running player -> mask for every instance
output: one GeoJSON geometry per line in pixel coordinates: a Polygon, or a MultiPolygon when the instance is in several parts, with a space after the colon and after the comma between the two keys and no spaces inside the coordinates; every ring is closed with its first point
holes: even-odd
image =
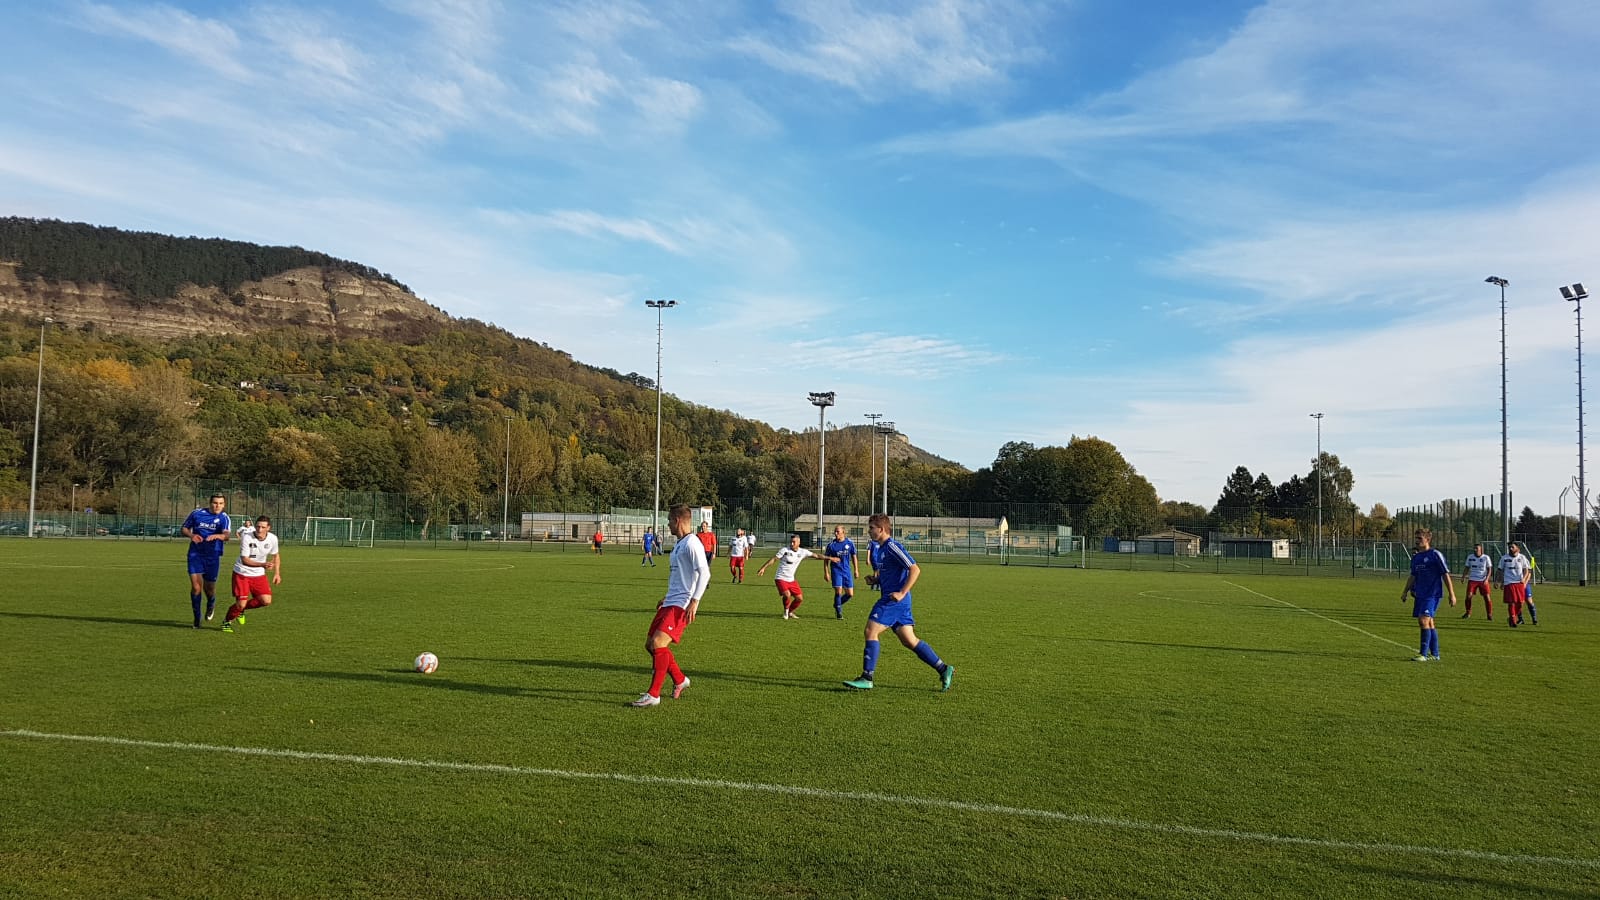
{"type": "Polygon", "coordinates": [[[753,545],[752,539],[746,535],[744,529],[738,528],[734,538],[730,541],[729,558],[730,571],[732,575],[732,583],[743,583],[745,564],[753,545]]]}
{"type": "Polygon", "coordinates": [[[1439,659],[1438,637],[1435,625],[1435,612],[1446,588],[1449,592],[1450,605],[1454,607],[1457,602],[1453,582],[1449,576],[1448,564],[1442,553],[1431,547],[1431,529],[1424,528],[1416,531],[1414,537],[1414,553],[1411,558],[1411,572],[1402,590],[1401,598],[1402,602],[1410,595],[1414,598],[1412,616],[1418,620],[1420,632],[1420,650],[1412,661],[1423,662],[1439,659]]]}
{"type": "Polygon", "coordinates": [[[800,534],[792,534],[788,547],[780,548],[772,558],[758,569],[758,576],[763,574],[773,562],[779,563],[775,575],[775,584],[784,608],[783,619],[798,619],[797,610],[803,601],[803,592],[796,578],[798,566],[805,559],[816,558],[836,563],[838,558],[817,554],[800,546],[800,534]]]}
{"type": "Polygon", "coordinates": [[[270,532],[271,522],[268,516],[257,516],[254,529],[240,532],[240,555],[233,568],[232,586],[235,602],[226,613],[222,631],[233,633],[235,624],[243,625],[246,619],[245,613],[248,609],[271,605],[273,599],[271,585],[281,584],[281,560],[278,537],[270,532]],[[265,573],[268,568],[273,569],[270,585],[265,573]]]}
{"type": "Polygon", "coordinates": [[[1490,580],[1493,569],[1493,560],[1485,554],[1483,544],[1478,543],[1474,545],[1474,552],[1467,557],[1465,571],[1467,586],[1465,601],[1465,611],[1461,618],[1470,618],[1474,594],[1483,594],[1486,618],[1492,622],[1492,603],[1490,589],[1490,580]]]}
{"type": "Polygon", "coordinates": [[[828,564],[829,576],[835,594],[834,605],[836,619],[842,619],[842,606],[853,598],[855,577],[858,575],[857,550],[853,542],[846,536],[844,526],[837,526],[834,530],[834,540],[825,547],[825,552],[841,562],[828,564]]]}
{"type": "Polygon", "coordinates": [[[893,538],[890,518],[883,514],[874,514],[869,519],[869,536],[879,544],[879,570],[869,581],[876,581],[883,595],[874,605],[864,628],[865,643],[862,672],[857,679],[844,682],[847,687],[858,690],[873,689],[875,670],[880,651],[880,637],[883,631],[892,630],[903,644],[940,675],[941,691],[948,691],[953,681],[954,667],[942,660],[927,643],[918,639],[914,632],[911,590],[920,577],[920,568],[901,543],[893,538]]]}
{"type": "Polygon", "coordinates": [[[190,581],[193,628],[202,628],[201,596],[205,597],[204,619],[209,620],[214,616],[216,582],[220,571],[220,561],[225,549],[224,545],[231,535],[231,522],[224,510],[226,499],[223,494],[212,494],[206,508],[197,508],[188,515],[181,528],[182,534],[189,539],[187,558],[187,569],[190,581]]]}
{"type": "Polygon", "coordinates": [[[659,604],[649,630],[645,647],[652,659],[652,680],[648,690],[630,704],[641,709],[659,705],[663,686],[669,675],[673,681],[672,699],[678,699],[691,682],[678,666],[670,645],[681,641],[685,627],[694,621],[700,600],[711,579],[710,569],[699,541],[686,540],[692,532],[691,509],[682,504],[673,506],[669,512],[669,527],[677,541],[669,556],[669,580],[666,594],[659,604]]]}

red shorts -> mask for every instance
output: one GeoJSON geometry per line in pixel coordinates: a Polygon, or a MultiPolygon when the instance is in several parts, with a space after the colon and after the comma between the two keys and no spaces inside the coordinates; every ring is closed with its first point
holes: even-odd
{"type": "Polygon", "coordinates": [[[673,643],[680,642],[685,628],[688,622],[687,608],[678,606],[659,606],[656,612],[647,635],[659,632],[667,634],[673,643]]]}
{"type": "Polygon", "coordinates": [[[232,576],[232,591],[235,598],[244,599],[270,597],[272,592],[270,583],[266,575],[249,576],[234,572],[232,576]]]}
{"type": "Polygon", "coordinates": [[[1503,600],[1507,603],[1521,603],[1525,601],[1526,597],[1526,585],[1522,582],[1516,582],[1504,585],[1503,592],[1503,600]]]}
{"type": "Polygon", "coordinates": [[[781,597],[792,596],[796,599],[803,599],[803,595],[802,590],[798,582],[792,581],[775,580],[776,587],[781,597]]]}
{"type": "Polygon", "coordinates": [[[1467,586],[1467,596],[1471,596],[1476,593],[1484,595],[1486,597],[1490,596],[1489,583],[1487,580],[1475,581],[1469,580],[1467,586]]]}
{"type": "Polygon", "coordinates": [[[729,561],[730,569],[737,570],[743,570],[746,557],[734,557],[730,556],[729,561]]]}

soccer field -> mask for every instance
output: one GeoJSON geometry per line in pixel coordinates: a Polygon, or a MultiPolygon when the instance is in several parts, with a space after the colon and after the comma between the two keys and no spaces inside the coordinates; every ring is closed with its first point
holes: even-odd
{"type": "Polygon", "coordinates": [[[723,562],[678,655],[692,688],[652,709],[627,708],[649,681],[644,636],[668,570],[639,568],[636,555],[285,548],[283,586],[236,634],[191,629],[181,544],[0,541],[0,815],[0,896],[320,897],[645,896],[659,897],[1600,896],[1600,589],[1538,587],[1539,626],[1515,629],[1446,611],[1440,618],[1442,663],[1412,663],[1417,633],[1397,580],[1246,577],[925,564],[916,592],[917,632],[958,669],[951,692],[905,648],[886,640],[875,691],[854,693],[839,684],[860,671],[865,595],[835,621],[820,567],[800,569],[808,599],[798,620],[786,622],[768,579],[730,586],[723,562]],[[427,649],[442,659],[435,675],[411,672],[411,658],[427,649]]]}

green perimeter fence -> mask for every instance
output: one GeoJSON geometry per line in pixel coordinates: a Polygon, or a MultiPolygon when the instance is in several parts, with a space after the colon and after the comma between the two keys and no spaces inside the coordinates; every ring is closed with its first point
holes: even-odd
{"type": "MultiPolygon", "coordinates": [[[[1094,509],[1058,505],[900,501],[889,500],[896,536],[915,554],[949,562],[1202,573],[1405,577],[1412,531],[1427,526],[1457,572],[1476,541],[1497,559],[1503,549],[1499,512],[1490,502],[1456,501],[1404,510],[1372,534],[1377,524],[1351,511],[1301,510],[1271,517],[1258,510],[1218,510],[1202,521],[1119,521],[1094,509]]],[[[215,492],[225,496],[236,528],[257,515],[271,516],[274,530],[284,541],[347,546],[426,546],[480,552],[587,550],[594,531],[604,531],[608,550],[636,551],[648,526],[667,532],[664,513],[521,496],[481,495],[439,503],[417,494],[343,491],[294,486],[153,476],[123,481],[94,495],[99,507],[36,512],[36,537],[116,540],[173,540],[186,516],[215,492]]],[[[725,498],[706,507],[723,545],[737,527],[757,537],[757,556],[770,554],[797,532],[808,546],[816,541],[816,501],[725,498]]],[[[1580,550],[1513,533],[1534,554],[1542,580],[1577,581],[1580,550]]],[[[842,526],[853,539],[864,540],[868,510],[824,505],[823,528],[842,526]]],[[[25,535],[26,513],[0,513],[0,535],[25,535]]]]}

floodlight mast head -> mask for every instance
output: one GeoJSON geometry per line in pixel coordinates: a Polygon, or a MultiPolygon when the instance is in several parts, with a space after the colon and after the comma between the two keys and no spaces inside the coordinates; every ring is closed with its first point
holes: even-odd
{"type": "Polygon", "coordinates": [[[1509,285],[1509,281],[1504,278],[1496,276],[1490,276],[1485,279],[1485,282],[1499,286],[1503,288],[1509,285]]]}
{"type": "Polygon", "coordinates": [[[1588,297],[1587,293],[1584,287],[1581,283],[1575,283],[1569,286],[1561,286],[1559,290],[1564,299],[1568,301],[1580,301],[1588,297]]]}
{"type": "Polygon", "coordinates": [[[827,392],[808,392],[809,401],[820,408],[830,407],[835,405],[836,392],[829,391],[827,392]]]}
{"type": "Polygon", "coordinates": [[[677,300],[645,300],[646,307],[657,309],[670,308],[677,306],[677,300]]]}

